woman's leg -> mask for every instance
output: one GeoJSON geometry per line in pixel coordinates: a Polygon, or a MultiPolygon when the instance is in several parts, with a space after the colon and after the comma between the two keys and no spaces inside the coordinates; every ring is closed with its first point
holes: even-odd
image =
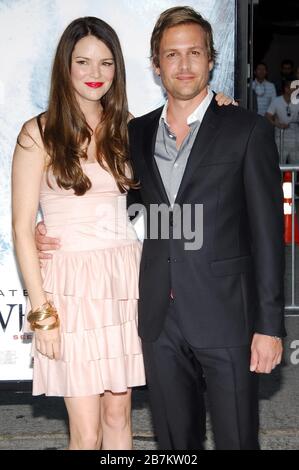
{"type": "Polygon", "coordinates": [[[65,402],[69,417],[70,437],[69,450],[99,450],[101,447],[102,438],[101,419],[101,409],[100,405],[101,399],[100,395],[92,395],[94,396],[80,397],[65,397],[65,402]]]}
{"type": "Polygon", "coordinates": [[[129,389],[124,393],[119,393],[115,394],[111,392],[105,392],[104,396],[101,396],[101,421],[103,434],[102,443],[102,450],[132,450],[131,410],[131,389],[129,389]]]}

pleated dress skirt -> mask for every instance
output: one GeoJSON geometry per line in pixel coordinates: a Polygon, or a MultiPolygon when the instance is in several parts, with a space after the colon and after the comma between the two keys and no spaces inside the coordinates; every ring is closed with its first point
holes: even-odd
{"type": "MultiPolygon", "coordinates": [[[[112,176],[97,163],[83,165],[84,171],[92,182],[92,188],[82,196],[76,196],[73,191],[59,188],[52,174],[43,177],[40,193],[40,203],[48,236],[60,238],[60,249],[51,252],[52,258],[48,260],[43,260],[41,269],[44,290],[48,300],[52,301],[57,309],[60,320],[60,359],[50,359],[36,350],[34,334],[32,343],[33,367],[33,395],[40,395],[74,397],[102,394],[106,391],[117,393],[126,392],[128,388],[145,385],[145,377],[140,339],[137,330],[138,277],[142,246],[128,218],[126,208],[126,195],[120,192],[112,176]]],[[[29,326],[27,322],[25,330],[29,331],[29,326]]],[[[29,301],[27,311],[31,310],[29,301]]]]}

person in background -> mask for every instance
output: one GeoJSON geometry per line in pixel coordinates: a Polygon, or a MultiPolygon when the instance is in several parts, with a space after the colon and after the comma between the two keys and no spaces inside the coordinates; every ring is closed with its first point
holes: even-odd
{"type": "Polygon", "coordinates": [[[281,95],[283,92],[283,85],[285,81],[291,80],[294,76],[294,64],[293,60],[289,59],[285,59],[281,61],[280,72],[280,80],[275,83],[276,87],[277,95],[281,95]]]}
{"type": "Polygon", "coordinates": [[[275,136],[276,142],[280,155],[280,159],[281,163],[297,164],[299,161],[299,103],[293,103],[291,98],[294,91],[292,87],[292,83],[296,78],[291,78],[283,83],[282,88],[283,94],[275,98],[271,103],[267,111],[266,116],[275,128],[275,136]]]}
{"type": "Polygon", "coordinates": [[[252,88],[256,95],[257,103],[257,111],[261,116],[265,115],[272,100],[272,99],[276,97],[276,90],[274,84],[267,80],[268,69],[266,64],[262,62],[257,64],[254,72],[255,74],[255,80],[253,81],[252,88]]]}

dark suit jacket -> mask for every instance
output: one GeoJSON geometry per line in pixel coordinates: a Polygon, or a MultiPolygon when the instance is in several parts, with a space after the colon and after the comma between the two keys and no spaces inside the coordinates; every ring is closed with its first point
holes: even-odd
{"type": "MultiPolygon", "coordinates": [[[[234,347],[248,344],[254,332],[276,336],[285,336],[283,315],[284,311],[283,283],[284,261],[283,222],[283,201],[279,160],[271,126],[264,118],[240,108],[232,106],[218,107],[214,98],[206,113],[191,151],[176,201],[177,205],[190,204],[192,208],[192,229],[196,221],[194,214],[195,204],[203,204],[203,247],[196,251],[184,250],[186,240],[184,236],[180,239],[145,239],[140,267],[139,334],[144,341],[153,341],[158,337],[168,310],[170,289],[173,290],[176,308],[182,330],[188,342],[198,348],[234,347]]],[[[149,214],[151,204],[169,204],[154,156],[155,139],[162,107],[146,115],[131,121],[129,127],[131,158],[136,178],[140,180],[140,190],[130,191],[128,195],[128,204],[141,200],[147,212],[147,233],[150,228],[149,214]]],[[[170,234],[173,229],[173,222],[170,217],[170,234]]]]}

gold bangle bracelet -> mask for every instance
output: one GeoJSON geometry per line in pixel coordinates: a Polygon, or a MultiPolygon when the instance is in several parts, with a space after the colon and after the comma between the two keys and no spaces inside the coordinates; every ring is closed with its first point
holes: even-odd
{"type": "Polygon", "coordinates": [[[44,331],[51,330],[56,328],[60,326],[60,322],[58,316],[57,316],[55,320],[52,324],[48,325],[41,325],[34,322],[31,324],[31,328],[34,332],[35,329],[38,329],[44,331]]]}
{"type": "Polygon", "coordinates": [[[52,303],[47,301],[37,309],[33,311],[31,310],[28,314],[27,319],[33,332],[36,329],[44,330],[44,331],[53,329],[59,326],[60,323],[56,308],[52,304],[52,303]],[[48,325],[41,325],[36,322],[42,321],[50,317],[54,317],[54,322],[48,325]]]}

